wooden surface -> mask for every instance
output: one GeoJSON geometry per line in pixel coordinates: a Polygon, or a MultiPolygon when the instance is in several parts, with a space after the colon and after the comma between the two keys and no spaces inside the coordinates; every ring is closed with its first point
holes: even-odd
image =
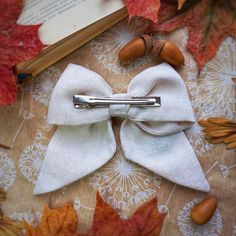
{"type": "MultiPolygon", "coordinates": [[[[68,56],[53,66],[41,73],[35,81],[22,87],[18,94],[18,101],[11,107],[1,108],[0,125],[0,143],[12,146],[9,151],[0,149],[0,184],[7,192],[7,199],[2,206],[4,214],[14,218],[27,220],[36,224],[44,205],[58,206],[68,201],[73,201],[79,216],[79,233],[90,229],[95,205],[95,193],[97,189],[103,194],[108,192],[107,201],[119,210],[122,217],[126,218],[143,202],[152,197],[157,196],[159,205],[168,209],[169,213],[165,220],[161,235],[236,235],[236,154],[234,150],[227,150],[223,144],[211,146],[204,140],[200,129],[197,125],[186,133],[191,142],[209,182],[212,188],[209,194],[185,188],[174,184],[148,171],[143,168],[125,160],[120,145],[114,158],[103,167],[90,175],[66,187],[54,192],[38,196],[32,194],[35,181],[43,159],[47,145],[56,128],[47,124],[47,107],[51,92],[58,78],[69,63],[74,63],[82,65],[102,75],[116,93],[125,92],[129,81],[137,74],[146,68],[159,63],[149,56],[142,58],[127,66],[121,66],[117,60],[118,49],[133,37],[141,34],[144,28],[141,21],[136,22],[124,20],[94,40],[68,56]],[[200,199],[209,195],[215,195],[218,201],[218,209],[212,220],[204,226],[194,226],[188,216],[191,207],[200,199]],[[113,182],[114,173],[118,174],[119,178],[113,182]],[[125,180],[123,185],[119,180],[122,176],[125,180]],[[134,181],[134,169],[138,174],[134,181]]],[[[196,63],[191,55],[184,48],[188,33],[182,28],[167,36],[156,35],[157,38],[167,38],[176,44],[183,50],[186,60],[185,66],[178,69],[188,88],[197,119],[213,116],[223,116],[236,119],[235,106],[235,83],[229,78],[236,73],[235,56],[236,42],[229,38],[225,40],[215,58],[205,66],[201,74],[197,73],[196,63]],[[228,87],[224,85],[228,82],[228,87]],[[217,86],[221,86],[217,91],[217,86]]],[[[120,119],[114,119],[113,128],[119,144],[119,131],[120,119]]]]}

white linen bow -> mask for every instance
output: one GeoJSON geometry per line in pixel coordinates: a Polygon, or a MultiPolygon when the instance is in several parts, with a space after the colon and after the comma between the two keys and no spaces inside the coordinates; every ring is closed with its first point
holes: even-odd
{"type": "Polygon", "coordinates": [[[113,94],[109,85],[97,74],[81,66],[70,64],[63,73],[52,94],[49,106],[48,117],[48,123],[59,125],[49,144],[43,165],[34,190],[34,194],[40,194],[56,190],[77,180],[89,174],[102,166],[110,160],[116,151],[116,144],[111,125],[111,117],[116,116],[124,118],[120,132],[121,144],[126,158],[142,166],[171,181],[184,186],[203,191],[209,191],[210,187],[192,148],[185,135],[183,130],[191,126],[195,121],[194,115],[185,85],[178,73],[169,64],[163,64],[147,69],[136,76],[129,84],[127,94],[113,94]],[[113,105],[109,107],[90,109],[74,109],[72,98],[74,94],[87,95],[98,97],[110,97],[157,96],[161,96],[161,107],[156,108],[150,107],[137,107],[125,105],[113,105]]]}

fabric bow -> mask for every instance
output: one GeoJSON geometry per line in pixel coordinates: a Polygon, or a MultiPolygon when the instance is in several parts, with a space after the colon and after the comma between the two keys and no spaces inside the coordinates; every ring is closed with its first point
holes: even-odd
{"type": "Polygon", "coordinates": [[[142,166],[171,181],[184,186],[203,191],[209,191],[210,187],[192,148],[183,131],[195,122],[194,115],[184,82],[178,74],[170,65],[164,63],[157,66],[147,69],[135,77],[128,86],[127,94],[113,94],[110,86],[97,74],[81,66],[70,64],[63,73],[52,94],[49,106],[48,123],[59,125],[49,144],[43,164],[33,194],[41,194],[55,190],[69,184],[98,169],[110,160],[116,151],[116,144],[111,124],[111,117],[124,117],[120,132],[121,144],[126,158],[142,166]],[[113,105],[109,107],[85,109],[74,109],[72,98],[74,94],[87,95],[98,97],[117,97],[128,98],[134,96],[161,96],[161,107],[156,108],[150,107],[137,107],[125,105],[113,105]]]}

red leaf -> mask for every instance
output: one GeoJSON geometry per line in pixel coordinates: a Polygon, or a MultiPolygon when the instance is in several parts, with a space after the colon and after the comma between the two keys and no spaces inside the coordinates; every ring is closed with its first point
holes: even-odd
{"type": "Polygon", "coordinates": [[[16,83],[12,72],[10,68],[4,65],[0,64],[0,106],[4,105],[8,105],[12,104],[15,100],[16,98],[16,94],[17,90],[16,87],[16,83]]]}
{"type": "Polygon", "coordinates": [[[23,5],[23,0],[5,0],[1,1],[0,8],[1,13],[0,18],[0,77],[0,105],[12,104],[15,100],[16,94],[16,83],[13,76],[12,69],[13,66],[19,63],[30,59],[34,57],[43,49],[43,45],[38,37],[38,29],[40,25],[25,26],[21,25],[17,25],[16,22],[21,12],[23,5]],[[8,70],[8,72],[5,71],[8,70]]]}
{"type": "Polygon", "coordinates": [[[100,235],[107,236],[119,236],[122,231],[122,221],[119,216],[117,212],[116,212],[106,203],[104,201],[97,191],[97,200],[93,221],[92,236],[102,236],[100,235]]]}
{"type": "Polygon", "coordinates": [[[177,8],[177,4],[170,1],[162,1],[159,13],[159,22],[152,27],[152,30],[169,32],[175,29],[187,26],[189,31],[189,36],[187,44],[187,48],[191,51],[196,59],[198,65],[198,69],[201,70],[204,64],[214,56],[221,42],[228,36],[236,37],[236,0],[192,0],[186,2],[179,12],[177,8]]]}
{"type": "Polygon", "coordinates": [[[124,0],[128,10],[129,14],[130,17],[137,16],[139,16],[149,19],[155,23],[158,21],[158,13],[160,6],[160,0],[145,0],[147,1],[139,0],[124,0]]]}
{"type": "Polygon", "coordinates": [[[138,209],[130,220],[131,224],[135,225],[139,231],[140,235],[151,236],[155,236],[160,234],[161,228],[164,220],[165,214],[160,214],[157,209],[157,199],[153,199],[146,203],[138,209]]]}
{"type": "Polygon", "coordinates": [[[132,217],[128,220],[124,220],[120,219],[119,215],[106,203],[104,201],[97,192],[97,202],[95,211],[94,216],[93,226],[91,235],[94,236],[154,236],[159,236],[164,219],[165,215],[158,212],[157,207],[157,200],[153,199],[146,203],[137,210],[132,217]]]}
{"type": "Polygon", "coordinates": [[[0,11],[1,13],[0,18],[1,26],[0,26],[1,31],[4,29],[8,29],[9,27],[10,26],[16,22],[20,14],[23,7],[23,1],[21,0],[2,0],[0,6],[0,11]]]}

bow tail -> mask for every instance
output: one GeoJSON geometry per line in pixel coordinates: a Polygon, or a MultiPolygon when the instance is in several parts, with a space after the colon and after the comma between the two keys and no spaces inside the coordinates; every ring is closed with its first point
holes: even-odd
{"type": "Polygon", "coordinates": [[[152,135],[141,129],[134,123],[127,120],[123,122],[121,129],[121,142],[126,158],[143,166],[161,176],[171,181],[183,186],[198,190],[207,192],[210,191],[210,186],[206,179],[198,160],[192,148],[183,131],[173,134],[165,136],[158,136],[152,135]]]}
{"type": "Polygon", "coordinates": [[[58,189],[75,181],[87,175],[100,167],[110,160],[115,152],[116,144],[110,121],[104,121],[104,122],[83,126],[59,126],[49,144],[46,154],[44,162],[38,177],[34,191],[34,194],[40,194],[52,191],[58,189]]]}

